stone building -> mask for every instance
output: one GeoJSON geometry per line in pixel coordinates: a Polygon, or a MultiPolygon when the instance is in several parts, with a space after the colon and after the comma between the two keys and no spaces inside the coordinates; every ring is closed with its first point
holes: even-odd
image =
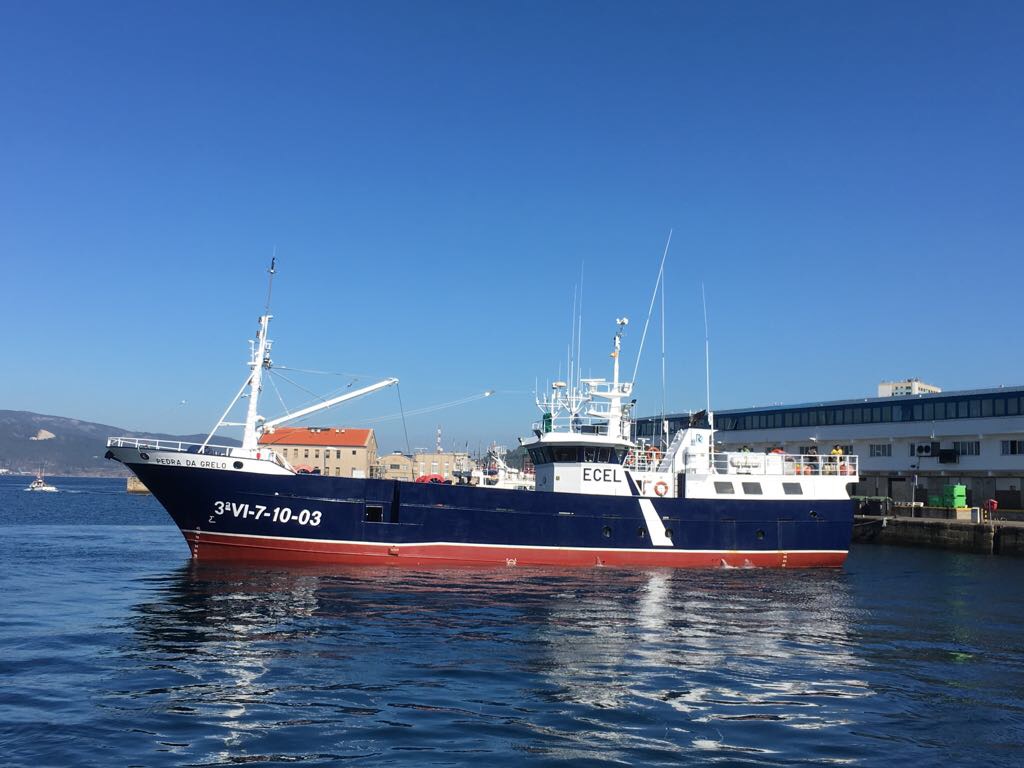
{"type": "Polygon", "coordinates": [[[454,471],[468,471],[474,465],[466,452],[435,452],[417,452],[411,456],[398,452],[385,455],[378,460],[379,476],[388,479],[409,481],[425,475],[439,475],[447,480],[454,479],[454,471]]]}
{"type": "Polygon", "coordinates": [[[374,476],[378,465],[376,439],[372,429],[357,429],[342,427],[282,427],[261,435],[259,443],[270,447],[297,469],[319,470],[320,474],[336,477],[349,477],[364,478],[374,476]]]}

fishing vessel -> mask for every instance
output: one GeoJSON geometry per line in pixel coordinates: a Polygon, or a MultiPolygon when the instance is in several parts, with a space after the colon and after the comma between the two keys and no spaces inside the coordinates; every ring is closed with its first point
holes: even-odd
{"type": "Polygon", "coordinates": [[[264,373],[270,369],[269,302],[251,346],[248,378],[202,445],[131,437],[110,437],[106,455],[131,469],[166,509],[183,534],[194,558],[359,564],[671,567],[839,567],[848,555],[854,511],[847,487],[858,480],[857,456],[831,457],[715,451],[712,415],[695,418],[661,449],[632,438],[633,382],[620,381],[619,358],[627,319],[617,320],[611,347],[612,378],[556,382],[537,401],[542,414],[523,443],[535,466],[535,490],[323,476],[299,472],[259,438],[280,424],[397,383],[393,377],[277,419],[266,419],[257,412],[264,373]],[[212,435],[222,426],[243,427],[240,447],[211,444],[212,435]],[[237,401],[247,391],[248,405],[244,423],[225,421],[237,401]]]}
{"type": "Polygon", "coordinates": [[[23,490],[37,492],[58,492],[58,488],[50,484],[46,483],[41,472],[36,475],[34,480],[23,490]]]}

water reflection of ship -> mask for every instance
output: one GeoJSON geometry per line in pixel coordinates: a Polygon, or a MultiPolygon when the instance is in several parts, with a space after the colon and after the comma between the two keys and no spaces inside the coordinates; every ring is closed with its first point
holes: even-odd
{"type": "Polygon", "coordinates": [[[540,632],[549,656],[540,667],[566,700],[603,709],[622,710],[642,704],[645,708],[671,707],[679,716],[667,726],[687,732],[695,748],[747,751],[760,751],[755,747],[732,744],[723,724],[764,720],[811,731],[842,724],[842,716],[830,711],[830,702],[871,695],[866,682],[855,678],[857,665],[849,623],[852,606],[845,581],[838,574],[820,574],[793,585],[763,571],[738,571],[725,574],[689,573],[657,570],[617,580],[626,592],[614,601],[598,590],[568,592],[552,603],[549,625],[540,632]],[[567,625],[575,628],[571,642],[559,641],[567,625]]]}
{"type": "MultiPolygon", "coordinates": [[[[217,761],[286,710],[299,719],[326,705],[341,719],[366,716],[379,723],[409,725],[422,707],[464,706],[478,685],[492,699],[501,691],[531,708],[653,718],[664,722],[666,743],[687,742],[700,749],[751,751],[759,727],[819,731],[841,723],[846,699],[868,695],[867,685],[858,679],[848,623],[853,609],[842,574],[816,572],[805,578],[760,570],[722,572],[486,570],[450,571],[310,567],[255,570],[250,566],[194,561],[156,586],[156,598],[137,605],[132,625],[146,663],[161,665],[169,683],[156,690],[159,707],[214,711],[225,750],[208,756],[217,761]]],[[[626,750],[650,746],[648,729],[604,729],[601,738],[626,750]]]]}

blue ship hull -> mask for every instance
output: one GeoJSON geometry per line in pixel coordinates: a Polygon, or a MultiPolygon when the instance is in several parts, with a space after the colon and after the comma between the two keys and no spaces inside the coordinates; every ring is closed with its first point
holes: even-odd
{"type": "Polygon", "coordinates": [[[526,565],[718,567],[838,567],[845,560],[852,532],[854,505],[850,500],[760,500],[663,498],[650,500],[671,536],[671,546],[653,546],[637,497],[490,489],[439,484],[302,475],[286,476],[134,463],[127,463],[177,523],[196,558],[427,565],[481,564],[526,565]]]}

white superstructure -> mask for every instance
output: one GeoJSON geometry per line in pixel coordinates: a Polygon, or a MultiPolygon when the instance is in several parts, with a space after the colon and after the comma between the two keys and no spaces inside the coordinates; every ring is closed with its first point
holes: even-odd
{"type": "Polygon", "coordinates": [[[611,355],[613,362],[612,379],[581,379],[579,388],[557,380],[537,403],[543,418],[533,425],[534,437],[523,441],[536,468],[536,491],[656,498],[730,498],[791,499],[795,496],[825,499],[849,499],[847,487],[858,480],[858,456],[819,456],[813,451],[799,454],[771,453],[759,455],[745,450],[715,452],[713,429],[693,423],[675,431],[671,443],[663,450],[652,442],[634,442],[631,437],[633,401],[625,402],[633,392],[633,383],[619,380],[619,359],[622,335],[629,320],[618,320],[611,355]]]}

